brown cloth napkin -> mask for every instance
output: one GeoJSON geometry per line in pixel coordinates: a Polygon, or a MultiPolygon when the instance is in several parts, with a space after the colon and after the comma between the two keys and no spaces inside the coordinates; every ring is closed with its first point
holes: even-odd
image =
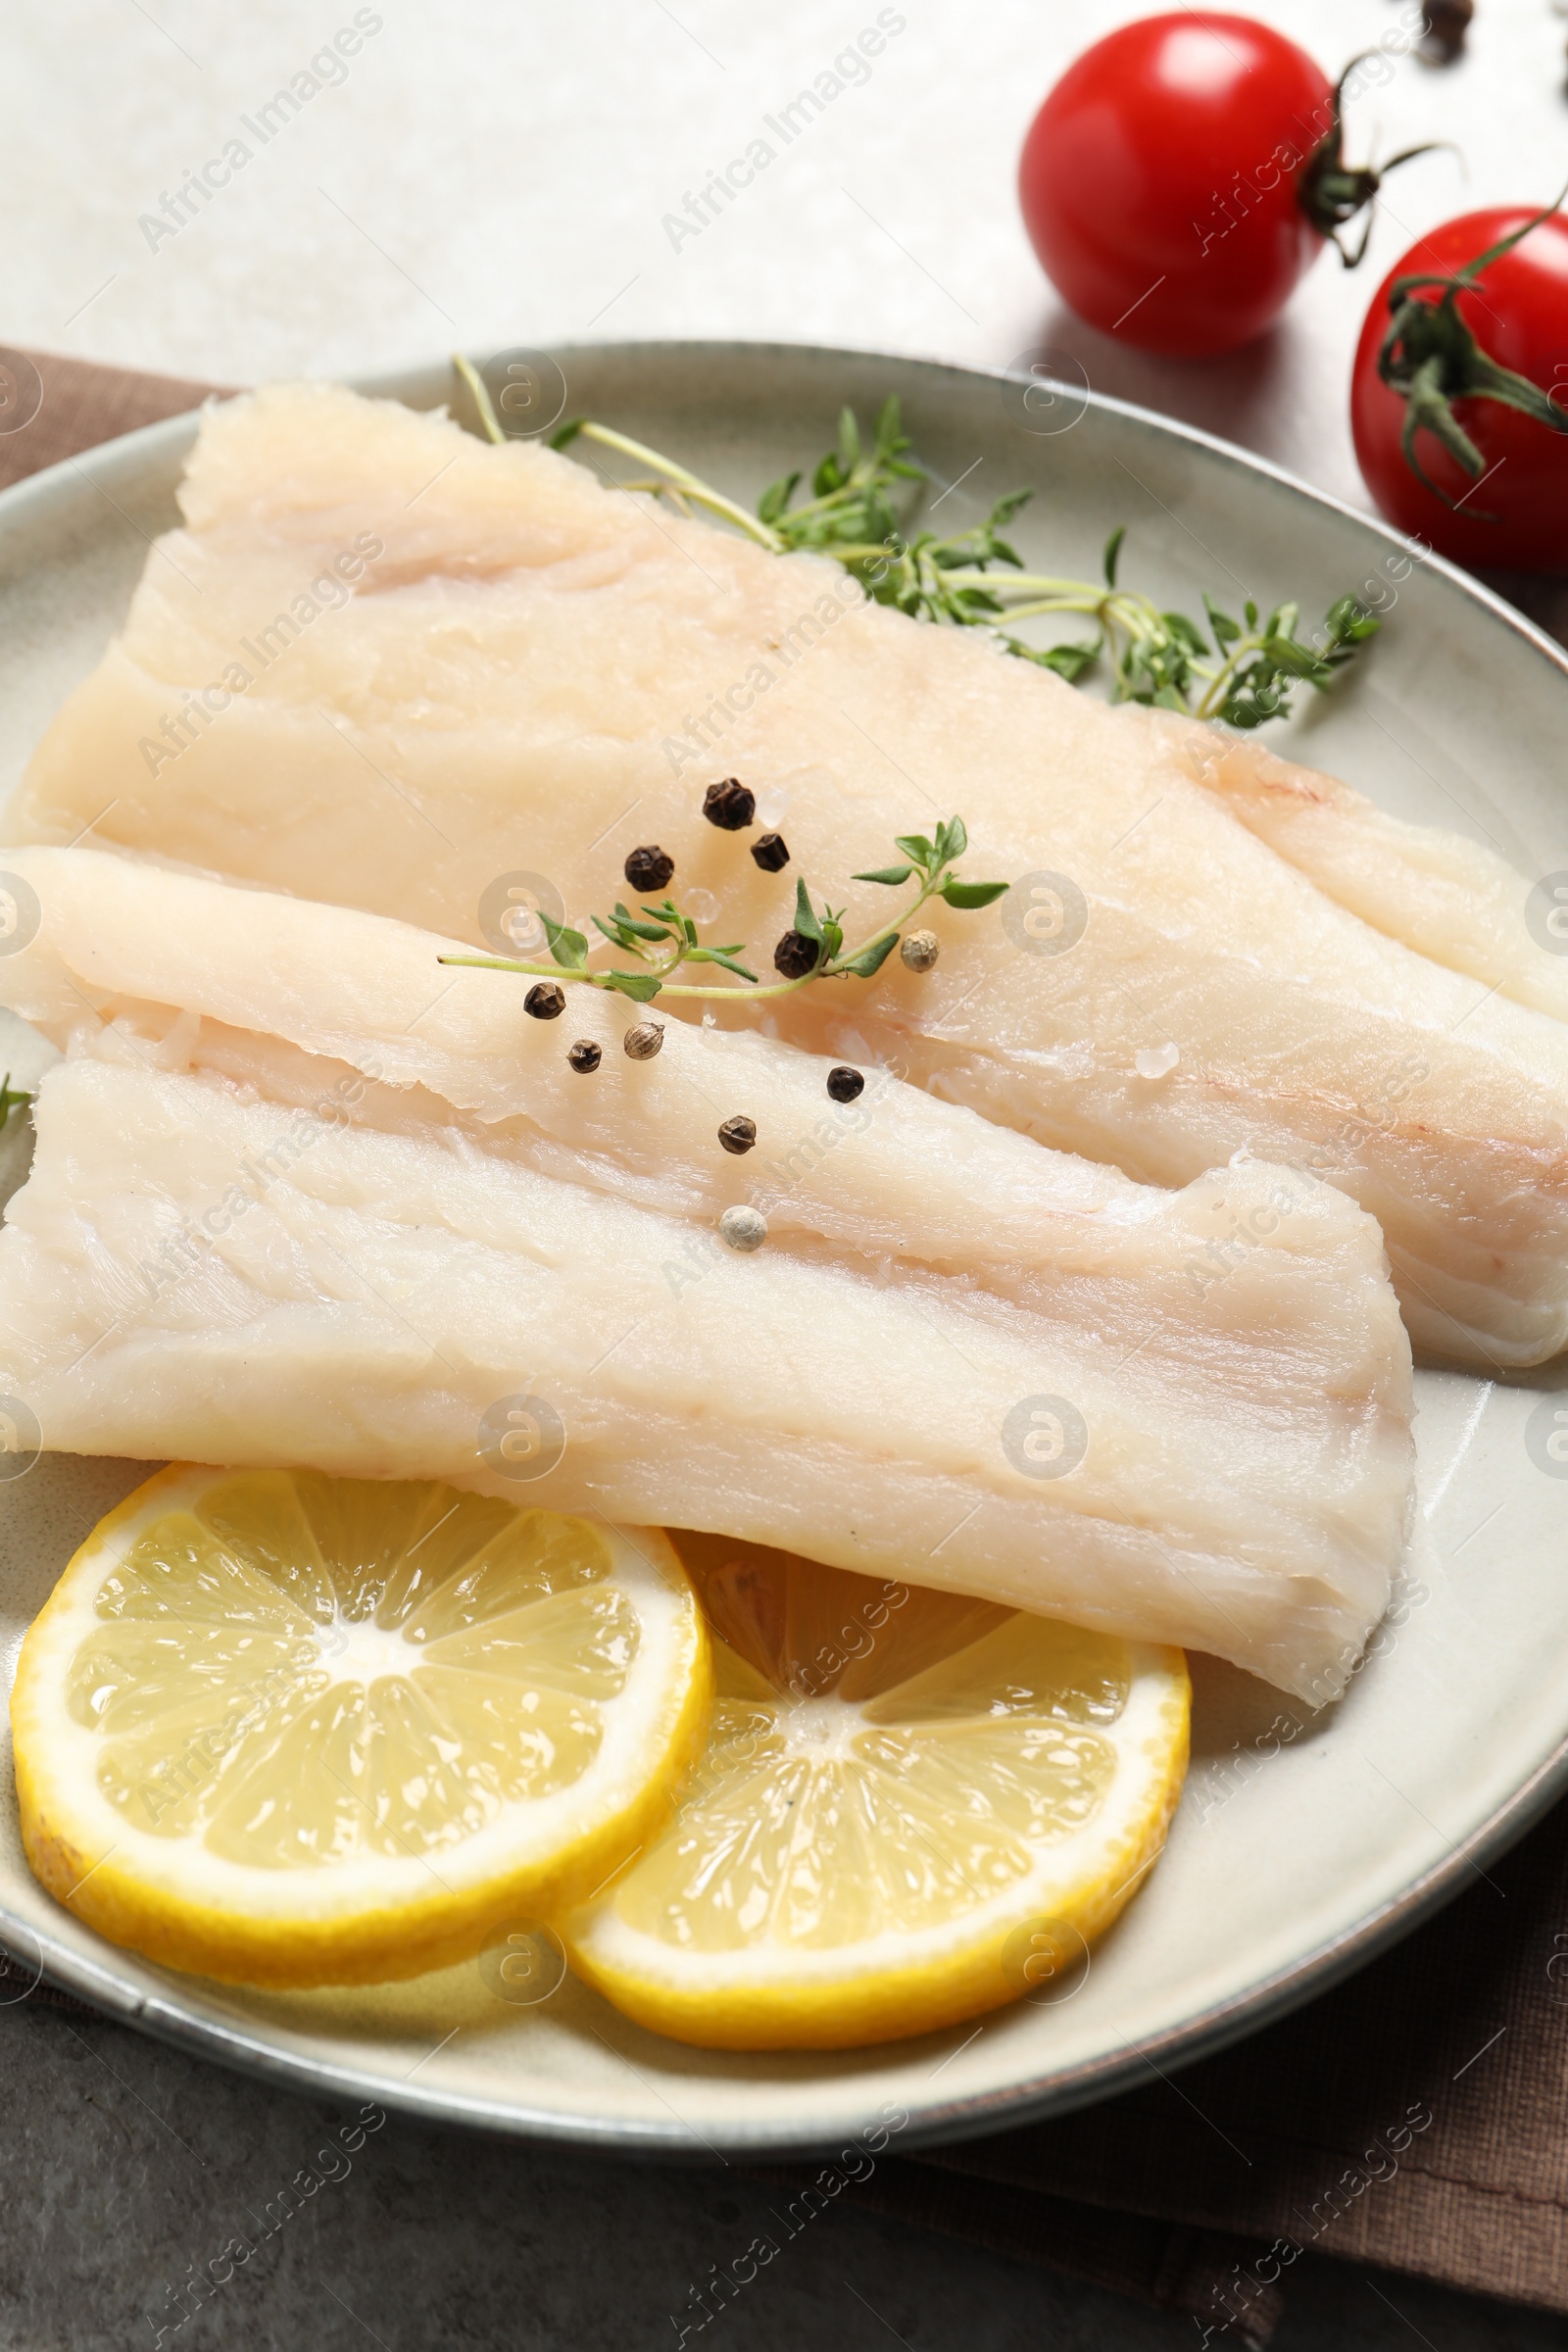
{"type": "Polygon", "coordinates": [[[189,411],[220,387],[0,346],[0,488],[144,425],[189,411]]]}
{"type": "MultiPolygon", "coordinates": [[[[1568,1805],[1561,1806],[1504,1860],[1488,1866],[1449,1909],[1339,1989],[1224,2053],[1171,2076],[1152,2066],[1145,2085],[1061,2120],[886,2162],[854,2185],[852,2202],[1191,2314],[1204,2341],[1260,2348],[1280,2316],[1293,2266],[1307,2249],[1568,2313],[1568,1805]]],[[[0,487],[135,427],[193,408],[216,387],[0,348],[0,487]]],[[[818,2177],[808,2166],[768,2174],[798,2184],[818,2177]]],[[[33,1997],[71,2000],[41,1985],[33,1997]]]]}
{"type": "Polygon", "coordinates": [[[1222,2342],[1264,2343],[1301,2251],[1342,2256],[1468,2289],[1568,2312],[1568,1805],[1560,1805],[1507,1856],[1474,1872],[1463,1895],[1400,1945],[1302,2011],[1215,2056],[1091,2109],[904,2162],[909,2180],[879,2173],[866,2184],[885,2209],[1106,2281],[1195,2317],[1222,2342]]]}

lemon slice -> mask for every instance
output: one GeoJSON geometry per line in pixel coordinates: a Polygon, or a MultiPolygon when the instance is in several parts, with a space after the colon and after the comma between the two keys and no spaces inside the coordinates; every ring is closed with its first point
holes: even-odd
{"type": "Polygon", "coordinates": [[[675,1536],[716,1633],[717,1696],[708,1743],[673,1823],[600,1896],[562,1924],[576,1970],[635,2021],[691,2043],[735,2049],[842,2047],[914,2034],[965,2019],[1016,1997],[1060,1998],[1087,1943],[1126,1903],[1159,1849],[1186,1771],[1190,1689],[1183,1655],[1015,1611],[836,1571],[711,1538],[675,1536]]]}
{"type": "Polygon", "coordinates": [[[170,1965],[222,1979],[280,1986],[404,1979],[475,1953],[496,1925],[587,1895],[668,1811],[668,1792],[700,1744],[710,1699],[710,1645],[689,1582],[662,1533],[616,1530],[426,1484],[175,1467],[157,1475],[100,1523],[24,1642],[11,1707],[24,1851],[40,1882],[100,1934],[170,1965]]]}

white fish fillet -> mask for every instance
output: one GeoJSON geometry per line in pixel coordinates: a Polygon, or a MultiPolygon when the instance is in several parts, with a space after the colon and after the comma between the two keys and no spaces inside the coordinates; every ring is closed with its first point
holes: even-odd
{"type": "Polygon", "coordinates": [[[60,1046],[167,1068],[215,1068],[275,1100],[308,1105],[355,1070],[378,1080],[358,1116],[385,1126],[461,1122],[484,1149],[701,1224],[700,1268],[716,1249],[707,1230],[737,1200],[761,1207],[776,1234],[850,1250],[875,1272],[908,1259],[1016,1298],[1080,1346],[1091,1331],[1103,1348],[1218,1382],[1283,1415],[1348,1389],[1398,1421],[1408,1413],[1407,1350],[1389,1290],[1375,1225],[1333,1189],[1279,1169],[1218,1170],[1175,1195],[1134,1184],[1117,1170],[1051,1151],[871,1067],[865,1095],[844,1105],[827,1097],[828,1061],[755,1033],[670,1024],[656,1061],[628,1061],[619,1041],[639,1012],[595,991],[576,990],[559,1026],[525,1017],[518,991],[481,972],[439,965],[452,943],[382,917],[234,888],[83,850],[15,852],[12,869],[34,894],[41,919],[29,945],[0,960],[0,999],[60,1046]],[[738,1111],[757,1124],[756,1153],[737,1160],[718,1146],[717,1126],[738,1111]],[[587,1080],[566,1064],[567,1041],[586,1035],[602,1045],[603,1065],[587,1080]]]}
{"type": "Polygon", "coordinates": [[[1153,713],[1150,723],[1172,736],[1196,781],[1212,791],[1249,828],[1324,891],[1379,930],[1527,1006],[1568,1021],[1568,891],[1539,890],[1494,849],[1446,829],[1410,824],[1384,811],[1354,788],[1328,774],[1286,760],[1251,740],[1233,741],[1172,714],[1153,713]]]}
{"type": "MultiPolygon", "coordinates": [[[[48,1071],[37,1095],[35,1163],[0,1233],[0,1387],[34,1412],[47,1447],[238,1463],[298,1463],[369,1477],[447,1477],[632,1524],[676,1523],[795,1548],[812,1557],[1214,1651],[1318,1701],[1337,1691],[1386,1601],[1409,1505],[1410,1445],[1396,1315],[1375,1264],[1375,1232],[1324,1187],[1298,1216],[1298,1250],[1319,1220],[1322,1299],[1346,1345],[1342,1386],[1280,1400],[1266,1383],[1301,1374],[1298,1351],[1254,1343],[1254,1406],[1198,1369],[1176,1398],[1166,1365],[1145,1375],[1013,1301],[903,1259],[881,1279],[786,1241],[745,1258],[720,1250],[675,1297],[666,1271],[690,1250],[692,1222],[535,1169],[427,1116],[376,1130],[352,1107],[295,1110],[211,1070],[175,1072],[134,1055],[134,1024],[120,1020],[48,1071]],[[1079,1410],[1086,1447],[1068,1475],[1037,1477],[1005,1436],[1021,1400],[1052,1397],[1079,1410]],[[523,1398],[543,1397],[565,1431],[561,1460],[524,1490],[496,1448],[523,1398]]],[[[1234,1199],[1264,1207],[1280,1171],[1234,1173],[1234,1199]]],[[[1285,1251],[1281,1299],[1291,1308],[1296,1251],[1285,1251]]],[[[1057,1412],[1043,1457],[1073,1423],[1057,1412]]]]}
{"type": "Polygon", "coordinates": [[[811,558],[780,558],[601,486],[585,468],[529,444],[490,450],[446,421],[323,386],[279,388],[211,411],[182,496],[188,525],[151,557],[125,633],[53,724],[8,818],[12,840],[95,841],[303,895],[332,897],[478,941],[484,894],[509,874],[544,875],[579,921],[624,892],[620,863],[634,843],[657,840],[676,858],[678,886],[710,897],[716,935],[768,947],[789,924],[796,871],[848,904],[852,939],[888,917],[892,894],[844,878],[889,858],[891,836],[958,809],[974,844],[965,870],[1015,882],[1001,910],[931,917],[947,944],[937,972],[815,987],[778,1008],[783,1033],[835,1053],[845,1029],[921,1085],[1049,1143],[1174,1187],[1243,1152],[1325,1174],[1380,1219],[1409,1328],[1423,1347],[1475,1363],[1531,1364],[1568,1345],[1568,1029],[1385,937],[1314,887],[1193,779],[1182,743],[970,638],[856,602],[842,571],[811,558]],[[789,839],[795,865],[771,877],[697,813],[704,784],[739,772],[789,839]]]}

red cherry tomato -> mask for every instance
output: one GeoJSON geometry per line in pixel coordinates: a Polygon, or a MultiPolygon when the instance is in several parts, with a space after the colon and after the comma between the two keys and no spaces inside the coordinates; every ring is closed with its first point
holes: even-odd
{"type": "MultiPolygon", "coordinates": [[[[1471,565],[1568,571],[1568,432],[1494,399],[1452,393],[1450,414],[1482,463],[1469,468],[1424,424],[1413,433],[1414,468],[1402,449],[1408,401],[1380,375],[1379,355],[1394,321],[1389,296],[1396,279],[1412,275],[1451,276],[1535,217],[1540,208],[1519,206],[1471,212],[1427,234],[1406,254],[1380,287],[1363,326],[1352,374],[1350,413],[1356,454],[1369,489],[1385,516],[1447,556],[1471,565]]],[[[1536,386],[1568,426],[1568,220],[1553,213],[1482,270],[1476,290],[1457,293],[1453,306],[1485,358],[1536,386]]],[[[1412,298],[1437,307],[1443,287],[1412,288],[1412,298]]]]}
{"type": "Polygon", "coordinates": [[[1235,15],[1184,10],[1128,24],[1085,51],[1051,91],[1028,132],[1020,162],[1020,198],[1026,225],[1042,266],[1068,304],[1088,321],[1147,350],[1181,356],[1216,353],[1242,345],[1268,327],[1326,240],[1298,194],[1302,171],[1336,126],[1335,88],[1306,52],[1265,24],[1235,15]]]}

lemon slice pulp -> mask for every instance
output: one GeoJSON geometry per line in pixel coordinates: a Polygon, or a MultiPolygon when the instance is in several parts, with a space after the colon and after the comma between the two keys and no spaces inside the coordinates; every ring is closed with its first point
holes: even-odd
{"type": "Polygon", "coordinates": [[[733,2048],[847,2046],[927,2032],[1031,1993],[1060,1975],[1132,1895],[1161,1845],[1188,1756],[1189,1683],[1181,1651],[1136,1643],[993,1605],[814,1566],[782,1554],[678,1533],[676,1543],[703,1594],[714,1634],[717,1693],[707,1745],[672,1822],[601,1896],[562,1923],[576,1970],[636,2021],[693,2044],[733,2048]]]}
{"type": "Polygon", "coordinates": [[[665,1537],[519,1508],[437,1485],[175,1467],[154,1477],[98,1526],[24,1642],[11,1707],[24,1843],[34,1873],[58,1898],[106,1936],[177,1968],[272,1986],[375,1982],[414,1976],[476,1952],[497,1923],[583,1897],[647,1835],[701,1741],[710,1694],[710,1645],[690,1585],[665,1537]]]}

